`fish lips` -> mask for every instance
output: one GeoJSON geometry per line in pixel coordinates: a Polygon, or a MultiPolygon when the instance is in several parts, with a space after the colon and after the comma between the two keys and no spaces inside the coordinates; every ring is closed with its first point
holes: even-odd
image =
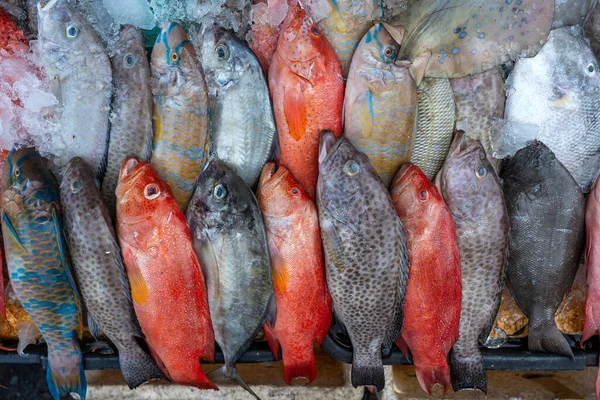
{"type": "Polygon", "coordinates": [[[331,154],[335,153],[335,152],[342,142],[341,138],[337,138],[333,132],[329,130],[325,130],[320,133],[319,150],[319,157],[318,159],[319,165],[323,165],[329,159],[331,154]]]}

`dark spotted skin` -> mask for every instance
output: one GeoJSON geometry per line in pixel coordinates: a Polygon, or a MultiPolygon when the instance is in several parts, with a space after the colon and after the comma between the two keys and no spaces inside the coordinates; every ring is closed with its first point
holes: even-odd
{"type": "Polygon", "coordinates": [[[408,274],[408,261],[406,239],[402,224],[393,206],[389,193],[364,154],[355,149],[345,137],[341,137],[329,150],[323,150],[324,142],[334,143],[333,133],[329,133],[321,139],[320,169],[317,190],[317,202],[326,262],[327,283],[331,293],[336,317],[345,326],[353,345],[352,385],[372,385],[381,390],[383,386],[382,348],[390,345],[398,336],[402,322],[402,308],[408,274]],[[358,166],[358,172],[352,177],[345,172],[345,166],[353,162],[358,166]],[[323,162],[324,152],[328,154],[323,162]]]}

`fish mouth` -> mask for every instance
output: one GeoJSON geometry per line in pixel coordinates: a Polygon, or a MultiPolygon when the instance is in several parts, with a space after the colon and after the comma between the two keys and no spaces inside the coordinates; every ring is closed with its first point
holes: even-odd
{"type": "Polygon", "coordinates": [[[60,184],[61,189],[64,185],[71,184],[69,183],[68,183],[66,178],[71,176],[76,169],[79,168],[83,168],[87,167],[87,165],[84,160],[80,157],[75,157],[69,161],[63,173],[63,178],[60,184]]]}
{"type": "Polygon", "coordinates": [[[330,155],[334,153],[339,147],[342,141],[343,140],[338,139],[332,131],[328,130],[320,131],[319,150],[319,154],[318,161],[319,165],[323,164],[329,159],[330,155]]]}
{"type": "Polygon", "coordinates": [[[403,164],[396,174],[392,183],[391,187],[393,187],[395,191],[402,192],[406,187],[410,178],[416,174],[417,170],[416,171],[417,166],[409,162],[404,164],[403,164]]]}
{"type": "Polygon", "coordinates": [[[148,168],[150,164],[139,162],[134,158],[130,158],[125,161],[121,171],[120,172],[117,187],[115,190],[115,196],[117,197],[117,201],[120,201],[131,189],[140,174],[148,168]],[[126,172],[123,168],[127,168],[126,172]]]}
{"type": "Polygon", "coordinates": [[[288,171],[284,166],[277,167],[275,163],[270,162],[265,165],[260,175],[257,197],[265,197],[267,198],[271,197],[273,190],[281,181],[288,171]]]}
{"type": "Polygon", "coordinates": [[[449,155],[452,155],[456,157],[463,157],[470,154],[475,151],[479,151],[481,147],[480,141],[473,139],[469,138],[462,129],[455,132],[455,136],[450,148],[449,155]]]}
{"type": "Polygon", "coordinates": [[[41,0],[38,4],[38,12],[47,13],[61,0],[51,0],[47,2],[41,0]]]}

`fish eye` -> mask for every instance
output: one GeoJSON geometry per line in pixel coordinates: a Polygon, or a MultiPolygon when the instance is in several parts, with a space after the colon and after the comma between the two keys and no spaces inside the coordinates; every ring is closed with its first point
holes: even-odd
{"type": "Polygon", "coordinates": [[[218,184],[214,187],[213,192],[213,197],[217,200],[221,200],[226,197],[227,193],[227,191],[224,185],[220,184],[218,184]]]}
{"type": "Polygon", "coordinates": [[[151,183],[146,186],[144,190],[144,194],[145,198],[149,200],[153,200],[157,198],[160,194],[160,189],[157,184],[153,183],[151,183]]]}
{"type": "Polygon", "coordinates": [[[477,178],[482,179],[487,175],[487,170],[485,166],[481,165],[479,165],[476,169],[476,174],[477,178]]]}
{"type": "Polygon", "coordinates": [[[320,32],[317,27],[313,26],[311,30],[312,35],[315,36],[319,36],[320,34],[320,32]]]}
{"type": "Polygon", "coordinates": [[[296,187],[292,187],[291,192],[293,195],[297,195],[299,192],[298,188],[296,187]]]}
{"type": "Polygon", "coordinates": [[[76,193],[80,191],[82,186],[80,181],[77,179],[73,179],[70,185],[70,186],[72,193],[76,193]]]}
{"type": "Polygon", "coordinates": [[[216,51],[218,59],[222,61],[227,61],[229,58],[229,52],[228,48],[225,44],[221,44],[217,46],[216,51]]]}
{"type": "Polygon", "coordinates": [[[596,72],[596,67],[594,63],[589,63],[586,68],[586,71],[587,75],[592,76],[594,76],[596,72]]]}
{"type": "Polygon", "coordinates": [[[74,25],[67,25],[65,30],[67,38],[73,38],[77,37],[78,33],[78,30],[76,26],[74,25]]]}
{"type": "Polygon", "coordinates": [[[177,62],[179,60],[179,56],[176,52],[172,52],[174,53],[171,53],[171,57],[170,58],[172,62],[177,62]]]}
{"type": "Polygon", "coordinates": [[[14,177],[18,178],[21,174],[20,168],[16,167],[18,168],[15,168],[13,173],[14,175],[14,177]]]}
{"type": "Polygon", "coordinates": [[[387,46],[384,50],[384,53],[385,57],[390,58],[393,56],[394,50],[391,46],[387,46]]]}
{"type": "Polygon", "coordinates": [[[428,196],[428,192],[425,190],[421,190],[418,196],[419,198],[419,200],[423,201],[427,200],[428,196]]]}
{"type": "Polygon", "coordinates": [[[127,68],[131,68],[135,65],[136,59],[136,57],[131,53],[127,53],[124,57],[124,66],[127,68]]]}
{"type": "Polygon", "coordinates": [[[354,160],[350,160],[345,163],[344,168],[344,172],[349,176],[353,176],[357,175],[360,171],[360,165],[354,160]]]}

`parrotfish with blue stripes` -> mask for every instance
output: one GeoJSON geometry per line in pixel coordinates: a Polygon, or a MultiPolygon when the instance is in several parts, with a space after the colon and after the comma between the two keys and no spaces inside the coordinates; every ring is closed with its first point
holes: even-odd
{"type": "Polygon", "coordinates": [[[58,187],[39,153],[31,147],[10,152],[5,163],[2,182],[2,227],[9,274],[12,286],[19,300],[42,334],[48,346],[48,358],[47,381],[52,398],[58,400],[61,394],[76,393],[82,400],[86,399],[86,382],[78,340],[82,335],[82,315],[80,298],[71,273],[71,268],[63,236],[58,187]]]}
{"type": "Polygon", "coordinates": [[[181,26],[175,23],[165,23],[152,50],[151,61],[151,83],[154,100],[153,124],[154,136],[151,164],[161,178],[169,183],[179,206],[185,211],[194,188],[196,179],[204,167],[210,144],[210,133],[208,111],[208,98],[207,89],[202,70],[195,51],[186,33],[181,26]]]}
{"type": "Polygon", "coordinates": [[[429,59],[428,53],[413,62],[396,60],[400,47],[382,24],[376,24],[366,33],[354,54],[350,68],[344,102],[345,128],[345,135],[358,150],[366,154],[387,188],[398,168],[405,162],[410,161],[416,126],[417,96],[417,87],[423,77],[424,69],[429,59]]]}

